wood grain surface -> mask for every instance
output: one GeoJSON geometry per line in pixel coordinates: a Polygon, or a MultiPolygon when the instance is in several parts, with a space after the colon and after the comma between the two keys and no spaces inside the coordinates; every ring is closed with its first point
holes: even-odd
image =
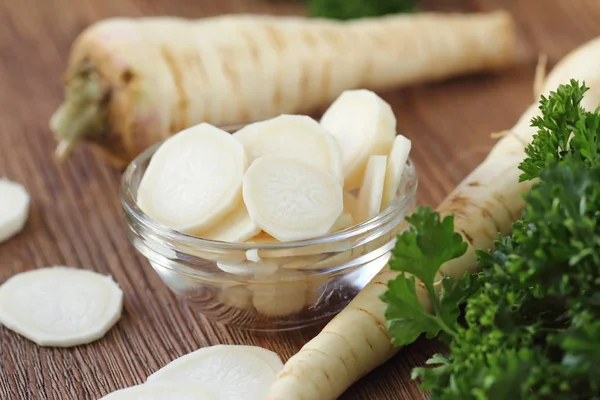
{"type": "MultiPolygon", "coordinates": [[[[258,12],[278,14],[302,14],[302,6],[287,1],[231,0],[5,0],[0,3],[0,175],[23,183],[32,195],[31,215],[25,230],[13,239],[0,245],[0,283],[19,271],[56,264],[80,266],[114,276],[125,292],[124,314],[118,325],[101,340],[92,344],[69,349],[41,348],[4,328],[0,328],[0,399],[96,399],[110,391],[143,382],[145,377],[174,358],[203,346],[220,343],[256,344],[273,350],[287,359],[316,333],[317,329],[274,335],[249,333],[219,326],[192,312],[175,298],[126,238],[118,193],[120,173],[84,148],[66,163],[57,166],[52,157],[54,142],[48,127],[48,118],[63,98],[60,79],[71,42],[89,24],[106,17],[117,16],[175,15],[193,18],[232,12],[258,12]]],[[[493,142],[489,134],[511,126],[532,100],[533,71],[538,53],[547,53],[551,66],[574,47],[600,34],[600,0],[432,0],[423,2],[425,9],[451,11],[471,11],[503,8],[511,11],[519,24],[521,62],[518,67],[493,75],[479,75],[383,93],[384,98],[393,105],[401,131],[413,140],[413,156],[420,174],[420,203],[435,205],[483,158],[493,142]]],[[[343,399],[417,399],[425,397],[410,378],[411,369],[442,348],[435,342],[421,341],[401,351],[392,361],[374,371],[347,391],[343,399]]]]}

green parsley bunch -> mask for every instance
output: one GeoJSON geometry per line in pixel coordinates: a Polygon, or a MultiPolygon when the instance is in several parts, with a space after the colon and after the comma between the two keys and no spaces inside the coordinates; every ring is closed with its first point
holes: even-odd
{"type": "Polygon", "coordinates": [[[526,151],[527,158],[520,164],[521,180],[533,180],[537,182],[525,197],[526,207],[521,219],[514,224],[512,235],[499,237],[493,251],[477,251],[482,272],[477,275],[466,274],[462,279],[443,278],[439,299],[433,293],[433,281],[436,272],[443,263],[464,254],[467,246],[454,230],[452,215],[443,219],[429,208],[420,208],[409,218],[410,230],[399,236],[390,265],[392,269],[409,273],[422,280],[429,292],[434,305],[434,314],[428,313],[416,298],[413,277],[401,275],[389,283],[382,299],[387,305],[386,316],[395,345],[411,344],[422,332],[428,337],[440,335],[449,343],[450,355],[436,355],[428,361],[432,368],[416,368],[412,377],[422,379],[422,389],[431,391],[432,399],[446,400],[565,399],[600,399],[600,113],[586,111],[580,105],[587,88],[572,80],[569,85],[563,85],[540,101],[541,116],[534,118],[531,124],[539,129],[526,151]],[[463,306],[464,322],[456,322],[463,306]]]}

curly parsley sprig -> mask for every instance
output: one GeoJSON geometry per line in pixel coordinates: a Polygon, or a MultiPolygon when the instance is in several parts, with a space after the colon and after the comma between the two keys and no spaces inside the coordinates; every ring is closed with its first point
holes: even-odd
{"type": "MultiPolygon", "coordinates": [[[[415,312],[414,279],[402,275],[389,283],[388,290],[381,298],[387,303],[389,326],[395,344],[410,344],[421,332],[432,338],[441,331],[451,338],[449,356],[436,355],[429,362],[435,368],[416,368],[413,377],[422,379],[422,388],[431,391],[433,399],[448,400],[491,399],[600,399],[600,113],[587,111],[580,106],[587,88],[573,80],[540,100],[541,116],[534,118],[531,125],[539,128],[532,142],[526,149],[527,158],[520,164],[521,180],[539,180],[525,197],[526,207],[521,219],[514,224],[512,234],[498,238],[493,251],[477,251],[482,273],[457,280],[443,278],[444,286],[430,316],[415,312]],[[457,324],[458,304],[465,304],[464,325],[457,324]],[[450,312],[442,307],[443,296],[454,298],[450,312]]],[[[441,264],[462,254],[459,250],[464,248],[453,231],[451,216],[443,219],[430,209],[418,209],[410,220],[412,228],[398,239],[390,266],[394,269],[414,274],[418,265],[422,271],[417,276],[422,281],[433,299],[432,278],[441,264]],[[424,239],[435,237],[438,243],[430,242],[424,244],[424,239]],[[406,254],[411,255],[412,265],[405,264],[406,254]]]]}

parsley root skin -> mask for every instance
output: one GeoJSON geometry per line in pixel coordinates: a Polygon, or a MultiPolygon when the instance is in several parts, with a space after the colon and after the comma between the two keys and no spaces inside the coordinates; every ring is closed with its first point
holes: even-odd
{"type": "MultiPolygon", "coordinates": [[[[395,258],[404,257],[413,263],[402,263],[417,271],[423,267],[429,271],[429,275],[417,274],[414,286],[404,284],[398,291],[410,299],[416,294],[420,302],[411,316],[393,314],[399,309],[389,309],[386,319],[386,304],[379,299],[382,295],[389,300],[391,295],[386,293],[388,283],[404,273],[386,266],[359,294],[353,301],[295,355],[288,360],[269,392],[268,400],[307,400],[317,398],[325,400],[336,399],[353,383],[397,353],[401,345],[410,344],[424,330],[430,338],[434,336],[458,314],[457,305],[478,288],[468,273],[479,271],[476,249],[492,249],[499,234],[511,233],[513,223],[521,217],[526,205],[523,197],[537,180],[520,180],[522,172],[519,167],[527,155],[524,148],[532,141],[536,130],[529,121],[540,113],[535,102],[523,115],[514,127],[505,133],[486,158],[439,206],[436,213],[442,221],[427,217],[427,212],[422,218],[430,225],[452,226],[443,230],[442,243],[451,244],[434,253],[436,240],[420,240],[424,246],[411,253],[400,254],[394,251],[395,258]],[[431,323],[433,316],[429,316],[427,324],[416,326],[403,320],[409,317],[414,319],[423,315],[423,310],[432,311],[439,317],[442,308],[451,316],[438,319],[431,323]],[[438,269],[446,277],[441,283],[423,282],[419,278],[430,277],[438,269]],[[438,285],[443,286],[438,299],[431,295],[431,288],[438,292],[438,285]],[[457,241],[454,231],[460,234],[467,246],[457,241]],[[391,326],[388,332],[388,318],[391,326]]],[[[595,82],[586,98],[588,104],[600,104],[600,82],[600,38],[584,45],[567,56],[547,77],[544,93],[557,89],[550,86],[565,83],[571,78],[595,82]]],[[[504,396],[497,399],[511,398],[510,393],[497,392],[504,396]]],[[[469,352],[484,353],[483,348],[469,352]]],[[[445,382],[437,381],[441,388],[445,382]]],[[[517,360],[507,360],[514,364],[517,360]]]]}
{"type": "Polygon", "coordinates": [[[396,15],[347,21],[254,15],[230,15],[194,21],[167,17],[131,19],[119,18],[104,20],[89,27],[77,38],[72,47],[65,78],[65,101],[49,122],[58,144],[56,154],[61,159],[66,158],[80,141],[88,141],[105,152],[114,164],[123,165],[151,145],[185,128],[204,122],[219,126],[264,120],[282,114],[304,113],[330,103],[345,90],[359,88],[376,90],[434,80],[478,71],[502,68],[514,63],[516,36],[512,18],[504,11],[476,14],[440,14],[396,15]]]}

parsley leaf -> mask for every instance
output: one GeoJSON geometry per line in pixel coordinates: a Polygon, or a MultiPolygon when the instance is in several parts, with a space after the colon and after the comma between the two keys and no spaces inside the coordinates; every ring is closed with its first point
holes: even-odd
{"type": "Polygon", "coordinates": [[[452,259],[459,257],[465,253],[468,247],[460,234],[454,232],[454,216],[448,216],[441,220],[440,215],[429,207],[421,207],[416,209],[414,213],[405,219],[412,225],[409,229],[398,236],[395,247],[392,252],[393,258],[390,262],[390,269],[409,273],[417,277],[427,286],[433,284],[436,274],[442,264],[452,259]]]}
{"type": "Polygon", "coordinates": [[[442,329],[449,335],[455,334],[453,327],[459,314],[459,306],[473,289],[473,278],[469,275],[461,280],[456,280],[446,277],[441,280],[441,291],[439,301],[435,294],[436,276],[441,265],[450,260],[461,256],[466,252],[467,246],[460,234],[454,232],[453,216],[442,218],[429,207],[420,207],[406,220],[412,225],[409,229],[398,236],[392,255],[390,266],[392,270],[404,272],[388,283],[388,290],[382,294],[381,298],[387,305],[385,317],[389,322],[389,330],[394,344],[398,346],[412,343],[424,332],[428,338],[435,337],[442,329]],[[419,298],[416,288],[416,276],[424,286],[424,300],[419,298]],[[422,304],[427,301],[431,304],[435,314],[430,313],[422,304]]]}
{"type": "Polygon", "coordinates": [[[580,105],[588,88],[584,85],[572,79],[570,85],[562,85],[547,98],[542,96],[540,103],[541,116],[535,117],[531,125],[538,128],[537,134],[533,136],[533,141],[525,150],[527,157],[518,167],[524,172],[520,177],[521,181],[538,178],[543,170],[562,160],[576,159],[584,161],[586,165],[590,166],[600,162],[600,114],[587,111],[580,105]]]}
{"type": "Polygon", "coordinates": [[[446,277],[441,281],[442,288],[439,296],[440,314],[448,325],[452,326],[460,315],[460,306],[480,288],[478,277],[467,272],[464,275],[462,279],[454,279],[446,277]]]}
{"type": "Polygon", "coordinates": [[[439,332],[441,328],[437,321],[421,303],[416,293],[415,287],[416,283],[414,277],[408,277],[401,275],[388,283],[388,290],[382,294],[381,299],[388,304],[385,315],[386,319],[389,321],[388,330],[392,337],[392,343],[397,346],[401,346],[414,342],[421,334],[425,332],[428,338],[432,338],[439,332]]]}

